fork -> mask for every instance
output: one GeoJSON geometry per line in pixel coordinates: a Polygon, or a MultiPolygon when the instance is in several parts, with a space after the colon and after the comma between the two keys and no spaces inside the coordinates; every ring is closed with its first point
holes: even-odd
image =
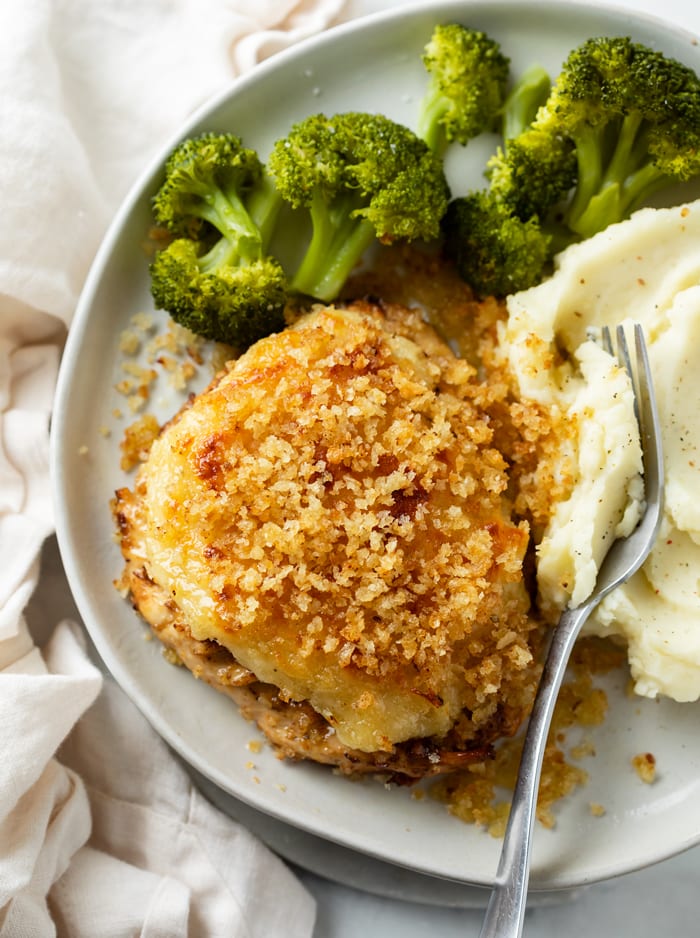
{"type": "MultiPolygon", "coordinates": [[[[654,395],[647,352],[641,325],[634,324],[636,368],[632,367],[631,357],[623,326],[618,326],[616,332],[618,361],[630,377],[634,393],[635,413],[638,422],[642,449],[645,496],[644,513],[636,528],[628,537],[615,540],[601,564],[593,593],[577,607],[565,609],[553,633],[526,733],[518,776],[494,886],[483,921],[480,938],[518,938],[522,933],[529,878],[531,845],[539,784],[545,747],[555,705],[572,649],[584,623],[605,596],[632,576],[643,564],[656,540],[662,517],[664,477],[660,426],[654,395]]],[[[614,355],[610,331],[604,326],[601,337],[603,348],[614,355]]]]}

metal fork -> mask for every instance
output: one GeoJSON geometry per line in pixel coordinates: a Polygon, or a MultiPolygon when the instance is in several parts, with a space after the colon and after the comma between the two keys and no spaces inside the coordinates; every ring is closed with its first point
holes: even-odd
{"type": "MultiPolygon", "coordinates": [[[[631,358],[623,326],[617,326],[617,359],[630,376],[635,396],[635,411],[639,425],[642,448],[646,509],[635,530],[628,537],[615,540],[604,559],[592,594],[580,606],[565,609],[553,634],[526,734],[520,766],[494,887],[484,918],[479,938],[518,938],[522,933],[529,878],[530,856],[537,798],[544,751],[557,697],[573,647],[584,623],[603,598],[633,575],[645,561],[657,537],[662,515],[664,477],[660,428],[646,348],[641,325],[634,324],[636,368],[632,367],[631,358]]],[[[612,339],[606,327],[602,335],[602,345],[613,355],[612,339]]]]}

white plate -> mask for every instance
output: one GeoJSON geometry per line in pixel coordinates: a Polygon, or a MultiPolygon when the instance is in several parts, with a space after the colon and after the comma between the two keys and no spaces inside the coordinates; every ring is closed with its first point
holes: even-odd
{"type": "MultiPolygon", "coordinates": [[[[150,219],[149,201],[169,145],[132,191],[110,228],[85,285],[62,364],[54,415],[52,452],[58,538],[66,570],[79,610],[107,667],[164,738],[202,775],[254,808],[322,838],[408,869],[465,883],[487,885],[492,882],[501,844],[478,829],[463,825],[430,799],[415,800],[408,789],[387,788],[373,782],[351,783],[318,766],[284,764],[266,747],[254,755],[246,745],[258,735],[226,698],[164,661],[157,642],[145,642],[143,625],[111,586],[122,567],[107,504],[114,489],[129,482],[119,469],[119,428],[110,414],[125,402],[113,388],[122,377],[119,337],[135,312],[152,309],[142,245],[150,219]],[[104,425],[115,427],[109,438],[101,433],[104,425]]],[[[205,130],[233,130],[264,155],[295,119],[316,111],[378,110],[411,126],[425,81],[420,54],[436,22],[460,21],[494,35],[511,58],[515,73],[537,60],[554,72],[572,47],[589,36],[623,34],[658,48],[700,70],[700,53],[691,36],[653,19],[587,4],[433,2],[350,23],[265,62],[182,128],[177,138],[205,130]]],[[[627,699],[621,678],[611,692],[612,713],[594,737],[598,755],[587,762],[591,783],[561,806],[555,831],[538,830],[535,842],[531,885],[536,891],[569,888],[627,872],[671,855],[700,841],[700,739],[697,706],[627,699]],[[632,754],[651,750],[657,758],[658,780],[651,786],[642,784],[629,767],[632,754]],[[602,802],[607,814],[593,819],[589,802],[602,802]]],[[[479,146],[451,153],[448,167],[455,193],[468,189],[485,157],[479,146]]],[[[179,396],[162,380],[155,395],[159,416],[169,416],[179,404],[179,396]]]]}

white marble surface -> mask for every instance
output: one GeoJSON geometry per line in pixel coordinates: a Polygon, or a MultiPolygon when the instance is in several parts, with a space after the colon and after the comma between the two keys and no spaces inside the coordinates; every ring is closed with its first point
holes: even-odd
{"type": "MultiPolygon", "coordinates": [[[[582,938],[593,935],[621,938],[688,938],[699,933],[698,916],[700,909],[700,847],[650,868],[613,881],[593,886],[553,905],[535,905],[526,914],[525,935],[540,938],[582,938]]],[[[301,870],[299,874],[318,901],[318,916],[314,938],[352,938],[364,934],[380,935],[384,938],[424,938],[428,934],[445,938],[478,936],[483,913],[478,909],[448,908],[437,905],[385,898],[339,884],[301,870]]],[[[48,542],[45,552],[40,585],[29,609],[30,623],[54,621],[64,616],[78,618],[60,564],[54,539],[48,542]]],[[[656,15],[662,11],[665,19],[700,34],[700,9],[695,0],[644,0],[618,0],[617,6],[656,15]]],[[[349,0],[344,19],[353,18],[401,5],[401,0],[349,0]]]]}

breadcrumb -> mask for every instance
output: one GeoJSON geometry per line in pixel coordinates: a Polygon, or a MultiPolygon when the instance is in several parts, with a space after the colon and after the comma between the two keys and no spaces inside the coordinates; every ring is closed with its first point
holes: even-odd
{"type": "Polygon", "coordinates": [[[656,759],[651,752],[636,754],[632,759],[632,764],[640,780],[646,784],[652,784],[656,779],[657,772],[656,763],[656,759]]]}
{"type": "Polygon", "coordinates": [[[183,666],[183,662],[177,654],[173,649],[164,647],[162,650],[163,657],[168,663],[174,666],[181,667],[183,666]]]}
{"type": "MultiPolygon", "coordinates": [[[[560,692],[545,752],[537,808],[537,819],[544,827],[551,828],[556,825],[556,804],[574,791],[585,785],[589,776],[588,772],[568,761],[595,757],[595,747],[590,739],[585,738],[566,750],[567,732],[574,728],[597,726],[604,720],[608,704],[605,692],[594,684],[594,678],[620,665],[625,659],[623,649],[597,637],[580,640],[572,656],[569,675],[560,692]]],[[[493,837],[503,837],[509,809],[509,798],[515,786],[522,748],[522,739],[504,740],[498,747],[493,760],[471,766],[458,774],[433,782],[430,793],[433,797],[446,803],[448,810],[463,821],[483,827],[493,837]]]]}
{"type": "Polygon", "coordinates": [[[127,427],[120,445],[122,452],[120,465],[123,470],[128,472],[146,459],[152,444],[160,431],[160,425],[156,417],[150,414],[145,414],[127,427]]]}

